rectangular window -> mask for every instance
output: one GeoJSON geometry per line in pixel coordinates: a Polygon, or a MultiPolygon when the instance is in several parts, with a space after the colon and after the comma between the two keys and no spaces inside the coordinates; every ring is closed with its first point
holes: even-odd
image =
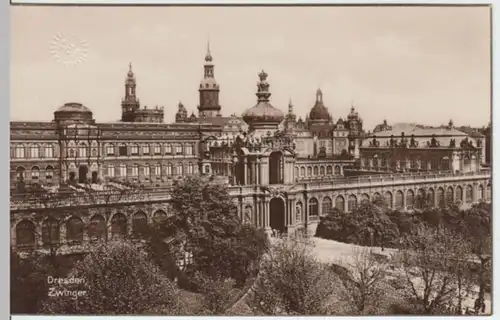
{"type": "Polygon", "coordinates": [[[39,158],[39,150],[38,146],[32,146],[30,152],[31,150],[31,158],[39,158]]]}
{"type": "Polygon", "coordinates": [[[127,146],[123,146],[123,145],[119,147],[119,156],[127,156],[128,154],[127,146]]]}
{"type": "Polygon", "coordinates": [[[149,145],[145,145],[144,147],[143,145],[143,155],[149,155],[150,153],[150,147],[149,145]]]}
{"type": "Polygon", "coordinates": [[[159,164],[157,164],[155,168],[155,175],[157,176],[161,176],[161,165],[159,164]]]}
{"type": "Polygon", "coordinates": [[[131,155],[134,155],[135,156],[139,154],[139,150],[138,146],[134,145],[135,146],[131,146],[131,155]]]}
{"type": "Polygon", "coordinates": [[[171,144],[166,144],[165,147],[165,153],[167,154],[171,154],[172,152],[172,148],[171,144]]]}
{"type": "Polygon", "coordinates": [[[150,169],[149,165],[146,165],[144,168],[144,175],[146,176],[150,176],[150,169]]]}
{"type": "Polygon", "coordinates": [[[107,174],[109,177],[114,177],[115,169],[113,165],[109,165],[108,167],[107,174]]]}
{"type": "Polygon", "coordinates": [[[106,148],[106,154],[112,156],[110,155],[114,155],[115,151],[115,149],[113,145],[108,145],[106,148]]]}
{"type": "Polygon", "coordinates": [[[22,146],[17,146],[15,150],[15,157],[18,158],[25,158],[25,148],[22,146]]]}
{"type": "Polygon", "coordinates": [[[45,157],[48,158],[53,158],[54,156],[53,147],[51,146],[47,146],[49,147],[45,147],[45,157]]]}
{"type": "Polygon", "coordinates": [[[154,150],[155,155],[161,155],[161,146],[159,145],[155,145],[154,150]]]}
{"type": "Polygon", "coordinates": [[[182,154],[183,150],[181,149],[183,149],[181,144],[177,144],[176,147],[176,154],[182,154]]]}

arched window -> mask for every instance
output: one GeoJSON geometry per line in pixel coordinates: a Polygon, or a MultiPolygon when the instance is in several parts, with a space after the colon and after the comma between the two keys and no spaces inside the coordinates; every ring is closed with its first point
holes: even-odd
{"type": "Polygon", "coordinates": [[[126,236],[127,234],[127,221],[126,216],[120,213],[117,213],[112,217],[111,222],[111,234],[112,238],[114,238],[118,236],[126,236]]]}
{"type": "Polygon", "coordinates": [[[308,177],[312,176],[312,167],[308,166],[310,167],[307,167],[307,176],[310,176],[308,177]]]}
{"type": "Polygon", "coordinates": [[[107,169],[107,173],[108,177],[114,177],[115,172],[115,168],[113,164],[108,164],[107,169]]]}
{"type": "Polygon", "coordinates": [[[478,188],[478,199],[481,200],[485,199],[484,188],[482,185],[479,185],[478,188]]]}
{"type": "Polygon", "coordinates": [[[321,214],[324,215],[328,214],[332,208],[332,202],[331,198],[327,196],[328,197],[324,197],[322,201],[321,214]]]}
{"type": "Polygon", "coordinates": [[[68,241],[75,242],[82,242],[83,240],[83,223],[81,219],[77,217],[70,217],[66,222],[66,238],[68,241]]]}
{"type": "Polygon", "coordinates": [[[367,193],[363,193],[365,194],[362,194],[361,199],[361,203],[365,202],[369,202],[370,200],[370,198],[368,194],[367,193]]]}
{"type": "Polygon", "coordinates": [[[332,175],[333,173],[333,167],[330,165],[328,165],[326,170],[326,174],[328,175],[332,175]]]}
{"type": "Polygon", "coordinates": [[[381,158],[381,167],[385,168],[386,166],[387,168],[387,160],[383,155],[381,158]]]}
{"type": "Polygon", "coordinates": [[[356,209],[357,207],[357,197],[354,195],[350,195],[348,199],[348,211],[352,211],[356,209]]]}
{"type": "Polygon", "coordinates": [[[445,197],[444,190],[441,186],[439,189],[438,187],[437,193],[438,207],[443,208],[445,205],[445,197]]]}
{"type": "Polygon", "coordinates": [[[34,180],[38,180],[39,178],[39,167],[37,166],[33,166],[31,169],[31,179],[34,180]]]}
{"type": "Polygon", "coordinates": [[[182,176],[180,175],[183,175],[183,165],[182,163],[179,163],[177,164],[176,175],[182,176]]]}
{"type": "Polygon", "coordinates": [[[465,155],[463,159],[463,170],[464,172],[468,172],[471,171],[471,160],[469,156],[467,155],[465,155]]]}
{"type": "Polygon", "coordinates": [[[294,176],[295,178],[299,177],[299,167],[296,166],[294,169],[294,176]]]}
{"type": "Polygon", "coordinates": [[[442,158],[441,157],[440,170],[449,170],[450,168],[450,161],[448,157],[446,156],[442,158]]]}
{"type": "Polygon", "coordinates": [[[51,145],[47,145],[49,146],[45,146],[44,150],[45,156],[45,158],[53,158],[54,156],[54,147],[51,145]]]}
{"type": "Polygon", "coordinates": [[[309,216],[311,217],[318,216],[319,212],[317,211],[319,210],[318,205],[318,200],[314,197],[309,200],[309,216]]]}
{"type": "Polygon", "coordinates": [[[378,167],[379,165],[379,160],[377,155],[375,155],[372,160],[373,166],[374,167],[378,167]]]}
{"type": "Polygon", "coordinates": [[[393,204],[392,203],[392,193],[388,191],[384,194],[384,199],[386,203],[389,208],[392,208],[393,204]]]}
{"type": "Polygon", "coordinates": [[[137,177],[139,174],[139,165],[137,164],[133,164],[132,169],[131,176],[133,177],[137,177]]]}
{"type": "Polygon", "coordinates": [[[343,212],[345,211],[345,202],[344,197],[339,195],[339,196],[336,197],[335,204],[335,208],[340,211],[343,212]]]}
{"type": "Polygon", "coordinates": [[[320,168],[320,175],[323,175],[321,176],[325,175],[325,168],[326,167],[322,166],[320,168]]]}
{"type": "Polygon", "coordinates": [[[454,191],[452,187],[450,185],[447,189],[446,194],[446,202],[449,203],[453,203],[454,199],[454,191]]]}
{"type": "Polygon", "coordinates": [[[167,163],[166,168],[166,175],[168,176],[172,176],[173,172],[173,167],[172,163],[167,163]]]}
{"type": "Polygon", "coordinates": [[[16,145],[15,150],[15,158],[20,159],[25,158],[25,147],[22,145],[16,145]]]}
{"type": "Polygon", "coordinates": [[[455,200],[458,201],[463,201],[463,188],[461,186],[457,186],[455,189],[455,200]]]}
{"type": "Polygon", "coordinates": [[[40,158],[40,150],[39,146],[35,144],[36,145],[32,145],[30,149],[30,158],[32,158],[36,159],[40,158]]]}
{"type": "Polygon", "coordinates": [[[296,222],[301,222],[302,220],[302,207],[303,209],[302,201],[301,203],[300,201],[296,203],[296,222]]]}
{"type": "Polygon", "coordinates": [[[119,153],[119,156],[127,156],[128,154],[128,149],[127,145],[126,145],[122,143],[123,144],[120,144],[118,149],[119,153]]]}
{"type": "Polygon", "coordinates": [[[19,245],[30,246],[35,245],[35,227],[34,223],[28,220],[22,220],[17,224],[16,229],[16,244],[19,245]]]}
{"type": "Polygon", "coordinates": [[[159,163],[158,162],[155,166],[155,174],[158,178],[159,177],[161,176],[161,164],[159,163]]]}
{"type": "Polygon", "coordinates": [[[486,199],[487,201],[491,201],[492,194],[490,193],[492,192],[491,188],[491,184],[488,184],[486,188],[486,199]]]}
{"type": "Polygon", "coordinates": [[[334,175],[341,175],[341,167],[337,165],[334,167],[334,175]]]}
{"type": "Polygon", "coordinates": [[[167,219],[167,214],[162,210],[157,210],[153,215],[153,223],[157,224],[157,225],[163,222],[167,219]]]}
{"type": "Polygon", "coordinates": [[[181,154],[183,153],[183,149],[182,144],[178,143],[176,145],[176,154],[181,154]]]}
{"type": "Polygon", "coordinates": [[[48,217],[42,224],[42,242],[46,245],[55,244],[59,243],[60,239],[60,226],[59,221],[51,217],[48,217]]]}
{"type": "Polygon", "coordinates": [[[403,199],[404,201],[404,195],[402,191],[401,190],[397,190],[395,196],[395,209],[400,210],[404,208],[404,204],[403,199]]]}
{"type": "Polygon", "coordinates": [[[120,167],[119,170],[120,168],[119,175],[121,177],[127,177],[127,168],[126,164],[122,163],[121,165],[120,163],[120,167]]]}
{"type": "Polygon", "coordinates": [[[83,158],[87,157],[87,147],[84,143],[80,143],[80,144],[78,148],[78,156],[79,158],[83,158]]]}
{"type": "Polygon", "coordinates": [[[472,203],[473,201],[473,189],[471,185],[468,185],[466,188],[466,203],[472,203]]]}
{"type": "Polygon", "coordinates": [[[132,222],[132,228],[134,235],[139,236],[145,235],[148,227],[147,216],[145,213],[141,212],[137,212],[133,217],[132,222]]]}
{"type": "Polygon", "coordinates": [[[106,226],[105,221],[103,217],[99,215],[94,215],[90,220],[89,228],[88,233],[90,239],[101,239],[105,237],[107,231],[106,230],[106,226]]]}
{"type": "Polygon", "coordinates": [[[315,176],[319,175],[319,171],[318,166],[314,166],[314,167],[313,171],[315,176]]]}
{"type": "Polygon", "coordinates": [[[150,164],[145,164],[144,169],[144,176],[149,177],[151,174],[151,169],[150,164]]]}
{"type": "Polygon", "coordinates": [[[301,167],[300,170],[300,175],[301,177],[305,177],[305,173],[306,173],[305,167],[301,167]]]}
{"type": "Polygon", "coordinates": [[[427,196],[428,200],[433,207],[434,207],[435,201],[435,191],[431,188],[430,187],[427,193],[427,196]]]}
{"type": "Polygon", "coordinates": [[[49,165],[49,166],[46,167],[45,172],[45,176],[46,180],[51,180],[53,177],[53,167],[49,165]]]}
{"type": "Polygon", "coordinates": [[[414,205],[414,200],[415,196],[413,190],[410,189],[406,191],[406,205],[407,209],[413,209],[414,205]]]}
{"type": "Polygon", "coordinates": [[[107,144],[105,148],[106,154],[106,155],[111,156],[115,154],[115,148],[114,144],[110,144],[112,143],[108,144],[107,144]]]}
{"type": "Polygon", "coordinates": [[[372,201],[377,201],[382,199],[382,197],[380,193],[376,192],[373,194],[372,200],[373,199],[372,201]]]}

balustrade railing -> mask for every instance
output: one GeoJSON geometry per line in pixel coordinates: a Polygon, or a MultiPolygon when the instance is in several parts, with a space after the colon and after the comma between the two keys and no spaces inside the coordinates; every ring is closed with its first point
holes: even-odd
{"type": "MultiPolygon", "coordinates": [[[[148,188],[136,190],[116,191],[100,191],[50,194],[48,196],[36,197],[32,195],[19,195],[11,196],[10,205],[10,210],[37,209],[46,209],[69,206],[90,205],[108,205],[139,202],[146,201],[154,201],[169,200],[172,187],[163,187],[161,188],[148,188]]],[[[478,172],[454,173],[450,171],[444,172],[426,172],[372,175],[368,176],[348,177],[340,177],[336,178],[331,176],[323,177],[319,180],[311,181],[296,181],[299,183],[307,184],[308,189],[342,185],[369,184],[388,182],[395,183],[411,180],[422,181],[430,181],[445,178],[476,176],[480,178],[491,178],[491,169],[486,169],[478,172]]],[[[255,192],[255,186],[228,186],[229,192],[233,195],[255,192]]]]}

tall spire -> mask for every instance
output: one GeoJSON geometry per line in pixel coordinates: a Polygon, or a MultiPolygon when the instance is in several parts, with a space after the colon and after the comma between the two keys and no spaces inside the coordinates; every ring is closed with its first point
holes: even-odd
{"type": "Polygon", "coordinates": [[[293,106],[292,101],[290,96],[289,99],[288,111],[291,115],[293,112],[293,106]]]}
{"type": "Polygon", "coordinates": [[[212,61],[212,57],[210,49],[210,40],[207,40],[207,52],[205,56],[205,60],[207,63],[211,63],[212,61]]]}

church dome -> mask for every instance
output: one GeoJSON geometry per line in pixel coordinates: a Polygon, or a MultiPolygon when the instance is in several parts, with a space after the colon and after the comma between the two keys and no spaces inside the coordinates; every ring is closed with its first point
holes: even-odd
{"type": "Polygon", "coordinates": [[[258,90],[256,94],[258,98],[258,103],[253,107],[245,111],[242,115],[243,120],[252,127],[261,126],[277,126],[283,121],[284,117],[284,113],[280,110],[272,106],[269,101],[271,94],[268,90],[269,89],[269,85],[266,80],[268,75],[263,71],[259,74],[260,82],[257,84],[258,90]]]}
{"type": "Polygon", "coordinates": [[[330,119],[330,115],[327,108],[324,106],[323,102],[322,91],[318,88],[316,95],[316,100],[315,104],[311,110],[309,114],[309,119],[312,120],[320,120],[329,121],[330,119]]]}
{"type": "Polygon", "coordinates": [[[66,103],[54,112],[54,117],[56,121],[93,121],[93,114],[91,110],[85,106],[80,103],[72,102],[68,102],[70,103],[66,103]]]}

